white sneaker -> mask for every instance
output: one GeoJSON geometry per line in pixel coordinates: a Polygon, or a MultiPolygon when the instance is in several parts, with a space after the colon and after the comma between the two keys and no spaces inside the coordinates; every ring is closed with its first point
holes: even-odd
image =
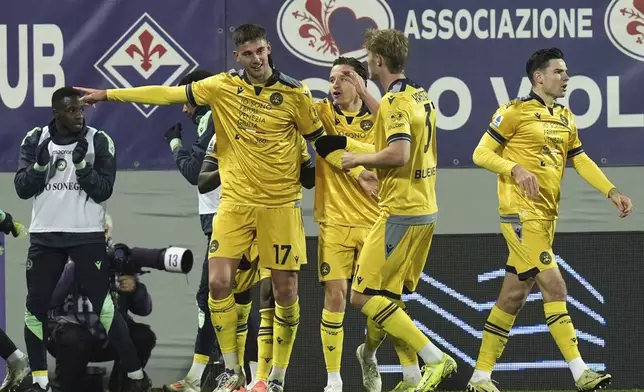
{"type": "Polygon", "coordinates": [[[362,372],[363,382],[363,386],[366,392],[381,392],[382,388],[382,382],[380,374],[378,370],[378,365],[376,360],[368,359],[364,358],[363,352],[365,344],[363,343],[357,348],[356,352],[356,356],[360,364],[362,372]]]}
{"type": "Polygon", "coordinates": [[[22,382],[30,373],[30,368],[28,362],[28,358],[25,354],[22,358],[17,361],[12,365],[7,365],[6,377],[3,382],[0,386],[0,391],[10,391],[18,387],[22,382]]]}

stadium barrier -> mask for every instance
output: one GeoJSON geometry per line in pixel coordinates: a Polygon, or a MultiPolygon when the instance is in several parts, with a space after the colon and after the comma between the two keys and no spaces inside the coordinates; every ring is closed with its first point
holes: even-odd
{"type": "MultiPolygon", "coordinates": [[[[576,327],[580,350],[586,363],[593,368],[610,372],[614,378],[613,387],[630,388],[642,387],[641,366],[644,361],[644,340],[641,331],[644,291],[641,281],[641,267],[644,263],[644,234],[640,232],[607,232],[603,233],[561,233],[556,235],[554,250],[568,289],[568,310],[576,327]]],[[[463,390],[473,370],[481,341],[483,325],[500,289],[508,250],[501,234],[478,234],[474,235],[438,235],[434,238],[429,261],[415,294],[406,296],[406,302],[417,325],[442,349],[458,360],[459,368],[457,376],[446,381],[441,389],[463,390]]],[[[574,386],[570,372],[546,326],[541,296],[536,287],[518,318],[505,351],[493,374],[503,390],[522,389],[569,389],[574,386]]],[[[300,281],[301,321],[288,377],[293,392],[297,390],[296,386],[323,386],[327,382],[319,332],[319,322],[324,302],[323,290],[313,269],[317,267],[317,238],[308,237],[308,263],[300,281]]],[[[355,358],[355,348],[364,341],[365,317],[348,306],[345,318],[345,342],[342,372],[345,390],[361,391],[360,367],[355,358]]],[[[378,357],[383,379],[383,391],[392,389],[401,378],[398,360],[390,342],[386,341],[379,352],[378,357]]]]}

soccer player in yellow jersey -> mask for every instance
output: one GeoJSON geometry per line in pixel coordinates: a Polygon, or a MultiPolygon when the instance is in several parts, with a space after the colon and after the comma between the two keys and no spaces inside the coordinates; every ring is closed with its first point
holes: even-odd
{"type": "Polygon", "coordinates": [[[593,161],[584,152],[572,113],[568,108],[556,103],[555,99],[564,97],[569,78],[563,52],[556,48],[537,50],[526,63],[526,72],[532,84],[530,96],[514,100],[498,109],[473,154],[474,163],[497,174],[501,229],[508,245],[509,253],[504,281],[496,304],[492,309],[484,327],[482,344],[474,373],[466,389],[471,392],[499,392],[491,380],[491,373],[507,342],[514,321],[536,282],[542,293],[546,322],[551,334],[568,364],[578,391],[592,391],[610,384],[611,376],[590,370],[585,364],[578,349],[576,333],[566,306],[566,286],[556,262],[552,247],[560,197],[560,187],[566,162],[570,162],[581,177],[611,200],[620,211],[620,217],[625,217],[632,211],[631,199],[619,193],[593,161]]]}
{"type": "MultiPolygon", "coordinates": [[[[259,25],[248,24],[237,27],[232,35],[235,47],[234,56],[245,68],[238,72],[221,73],[206,79],[180,87],[151,86],[109,90],[79,89],[87,94],[82,98],[88,104],[105,100],[161,105],[191,102],[192,106],[209,105],[213,112],[214,125],[217,132],[217,154],[222,183],[221,202],[215,223],[210,273],[210,301],[211,317],[226,364],[227,372],[223,376],[217,392],[231,392],[243,385],[243,376],[237,360],[236,336],[237,315],[232,290],[233,278],[241,257],[256,236],[261,266],[272,269],[273,290],[275,301],[274,339],[281,343],[273,345],[273,365],[269,380],[269,389],[273,392],[281,391],[299,323],[298,274],[301,265],[306,263],[305,239],[300,206],[301,194],[298,138],[302,135],[312,142],[324,134],[309,89],[302,83],[274,69],[269,63],[271,48],[264,29],[259,25]]],[[[373,184],[375,174],[363,170],[351,172],[364,184],[373,184]]],[[[327,159],[335,159],[339,167],[341,151],[327,159]]]]}
{"type": "MultiPolygon", "coordinates": [[[[366,86],[368,71],[356,58],[339,57],[334,62],[329,76],[330,90],[333,100],[325,99],[315,105],[327,135],[320,138],[316,144],[319,153],[316,164],[316,185],[314,218],[320,225],[318,256],[318,275],[325,288],[325,301],[320,328],[323,351],[329,377],[324,392],[342,392],[342,380],[340,373],[344,333],[343,325],[346,303],[347,283],[353,276],[356,262],[368,233],[375,222],[379,213],[376,199],[366,194],[357,182],[340,169],[334,167],[321,158],[331,150],[348,149],[352,151],[375,152],[373,127],[379,104],[368,92],[366,86]]],[[[401,341],[394,339],[394,346],[403,366],[405,380],[398,385],[416,384],[421,378],[416,352],[401,341]],[[419,378],[413,382],[415,373],[419,378]]],[[[381,383],[373,349],[373,361],[369,361],[365,387],[367,391],[381,391],[381,383]]],[[[367,328],[376,348],[384,338],[384,331],[370,322],[367,328]]],[[[398,387],[395,391],[405,391],[398,387]]]]}
{"type": "MultiPolygon", "coordinates": [[[[392,336],[402,340],[415,350],[425,363],[421,379],[415,387],[418,392],[433,391],[447,377],[456,371],[456,362],[438,348],[416,327],[411,319],[394,301],[399,300],[404,290],[415,290],[427,259],[433,235],[437,210],[435,187],[437,154],[436,149],[436,110],[425,90],[406,77],[403,72],[408,54],[408,40],[402,32],[390,30],[368,30],[365,34],[365,47],[367,51],[370,77],[381,82],[387,92],[381,101],[375,124],[374,132],[377,152],[370,154],[354,154],[346,151],[342,157],[343,167],[350,168],[360,165],[376,168],[380,182],[379,199],[380,214],[366,240],[359,258],[352,286],[351,303],[392,336]]],[[[365,361],[364,346],[358,349],[359,360],[365,361]]]]}
{"type": "MultiPolygon", "coordinates": [[[[249,387],[251,392],[265,392],[268,388],[267,381],[272,363],[274,314],[275,306],[272,290],[271,273],[269,269],[258,267],[257,244],[255,240],[247,253],[243,257],[234,277],[233,290],[237,311],[237,350],[240,366],[244,366],[244,357],[247,346],[252,348],[252,344],[246,342],[248,331],[249,318],[252,302],[250,295],[250,290],[259,280],[260,286],[260,298],[259,303],[261,318],[260,331],[257,337],[257,366],[255,370],[251,367],[253,380],[249,387]]],[[[206,150],[206,156],[203,162],[198,179],[199,192],[203,194],[216,190],[221,186],[221,182],[216,154],[216,133],[212,138],[206,150]]],[[[315,183],[315,169],[304,139],[300,137],[300,148],[301,160],[300,181],[305,188],[312,189],[315,183]]],[[[184,392],[197,392],[191,389],[184,392]]]]}
{"type": "MultiPolygon", "coordinates": [[[[309,89],[302,83],[274,69],[269,62],[271,47],[261,26],[246,23],[233,30],[234,56],[244,69],[238,72],[226,72],[180,87],[153,86],[108,90],[77,88],[87,94],[82,99],[88,104],[106,100],[161,105],[189,103],[194,106],[207,105],[211,107],[217,136],[217,154],[222,184],[220,205],[213,229],[214,234],[209,271],[211,317],[226,364],[226,371],[216,392],[231,392],[241,387],[244,382],[238,359],[236,338],[237,314],[232,291],[233,278],[241,257],[256,236],[261,266],[272,270],[275,305],[274,339],[281,344],[273,344],[273,366],[269,379],[269,391],[281,392],[299,323],[298,274],[301,265],[306,263],[306,248],[300,203],[301,198],[299,144],[300,134],[312,142],[324,134],[309,89]]],[[[349,173],[368,189],[373,186],[376,174],[359,168],[349,173]]],[[[340,167],[341,151],[326,157],[340,167]]]]}

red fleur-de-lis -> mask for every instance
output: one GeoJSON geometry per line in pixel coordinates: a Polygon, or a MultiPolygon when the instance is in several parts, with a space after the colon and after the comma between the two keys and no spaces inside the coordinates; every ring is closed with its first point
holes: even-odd
{"type": "Polygon", "coordinates": [[[329,0],[323,5],[321,0],[307,0],[305,4],[306,12],[295,11],[291,14],[294,18],[306,23],[301,25],[298,32],[301,38],[308,39],[310,47],[315,47],[319,40],[321,42],[317,49],[318,51],[322,50],[324,54],[328,51],[337,56],[337,46],[328,28],[327,19],[331,9],[335,6],[335,0],[329,0]]]}
{"type": "Polygon", "coordinates": [[[160,44],[158,44],[152,47],[152,43],[154,38],[148,30],[145,30],[138,38],[140,43],[140,47],[132,43],[126,50],[126,52],[132,59],[136,53],[141,57],[141,67],[147,72],[152,66],[152,56],[157,53],[160,59],[168,50],[160,44]]]}

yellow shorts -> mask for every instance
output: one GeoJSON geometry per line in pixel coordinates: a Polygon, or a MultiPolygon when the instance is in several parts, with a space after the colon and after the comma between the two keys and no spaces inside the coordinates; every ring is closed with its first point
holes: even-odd
{"type": "Polygon", "coordinates": [[[369,295],[381,295],[394,299],[400,299],[401,294],[405,291],[415,291],[428,257],[435,227],[436,215],[412,216],[388,216],[382,213],[371,230],[365,241],[364,248],[359,257],[355,275],[352,285],[352,290],[369,295]]]}
{"type": "Polygon", "coordinates": [[[259,260],[257,242],[253,241],[249,250],[241,258],[239,266],[235,274],[235,278],[232,285],[233,287],[233,294],[238,294],[250,290],[260,279],[259,264],[259,260]]]}
{"type": "Polygon", "coordinates": [[[260,275],[259,279],[260,281],[269,278],[273,277],[272,276],[271,270],[267,268],[260,268],[260,272],[259,270],[260,275]]]}
{"type": "Polygon", "coordinates": [[[217,214],[213,220],[213,234],[208,258],[219,257],[224,258],[239,259],[250,246],[255,238],[257,242],[260,268],[298,271],[302,265],[307,263],[305,237],[300,207],[278,207],[274,208],[233,205],[224,202],[219,206],[217,214]]]}
{"type": "Polygon", "coordinates": [[[356,263],[370,229],[362,227],[352,227],[320,223],[320,229],[318,247],[318,273],[319,281],[322,282],[333,280],[347,280],[352,278],[355,270],[356,263]]]}
{"type": "Polygon", "coordinates": [[[506,271],[517,275],[521,281],[534,277],[540,272],[558,267],[552,248],[555,230],[555,221],[539,220],[530,220],[522,222],[501,222],[501,232],[506,240],[509,251],[509,255],[506,266],[506,271]]]}

